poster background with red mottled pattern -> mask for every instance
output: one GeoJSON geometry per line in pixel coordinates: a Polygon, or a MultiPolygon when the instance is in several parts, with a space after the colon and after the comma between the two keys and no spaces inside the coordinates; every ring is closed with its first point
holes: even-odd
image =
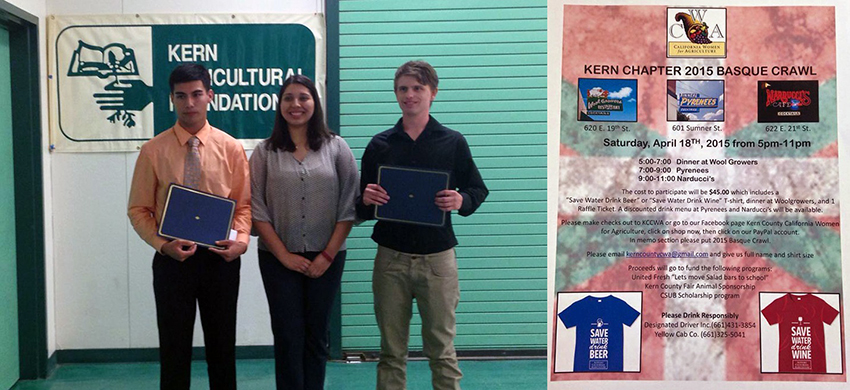
{"type": "MultiPolygon", "coordinates": [[[[644,291],[641,331],[641,373],[554,373],[551,350],[549,382],[596,380],[778,381],[846,381],[843,347],[839,357],[840,374],[766,374],[760,369],[758,292],[763,291],[843,293],[840,239],[835,8],[799,6],[765,7],[724,7],[727,58],[666,58],[667,35],[671,29],[667,6],[609,6],[550,4],[550,14],[559,13],[558,34],[550,33],[550,60],[558,55],[558,125],[549,131],[558,133],[557,175],[557,209],[554,265],[550,265],[552,291],[644,291]],[[818,80],[819,122],[800,127],[757,122],[757,85],[760,80],[818,80]],[[579,78],[637,79],[638,122],[630,125],[580,122],[576,85],[579,78]],[[725,80],[725,122],[717,123],[667,121],[668,79],[725,80]],[[658,336],[656,332],[682,330],[650,328],[647,323],[688,323],[698,336],[658,336]],[[626,74],[626,67],[695,68],[698,74],[626,74]],[[736,318],[710,319],[662,318],[683,314],[732,315],[736,318]],[[716,74],[719,70],[766,69],[767,75],[716,74]],[[704,181],[676,181],[677,175],[712,179],[704,181]],[[674,176],[672,181],[643,180],[643,177],[674,176]],[[715,323],[734,323],[734,327],[715,328],[715,323]],[[608,74],[597,73],[602,64],[608,66],[608,74]],[[646,142],[648,146],[634,146],[633,140],[646,142]],[[761,140],[772,147],[756,147],[761,140]],[[789,199],[807,203],[782,203],[789,199]],[[680,174],[674,168],[690,170],[680,174]]],[[[561,328],[550,296],[551,336],[561,328]]],[[[550,101],[554,77],[550,74],[550,101]]],[[[685,12],[699,7],[682,7],[685,12]]]]}

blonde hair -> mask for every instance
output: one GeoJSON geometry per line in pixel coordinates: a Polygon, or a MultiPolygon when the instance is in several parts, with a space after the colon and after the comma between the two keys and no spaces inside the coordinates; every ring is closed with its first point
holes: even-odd
{"type": "Polygon", "coordinates": [[[414,78],[421,84],[429,86],[431,89],[436,90],[438,86],[439,80],[436,71],[428,62],[420,60],[409,61],[400,66],[395,73],[394,82],[394,90],[397,86],[398,80],[403,76],[410,76],[414,78]]]}

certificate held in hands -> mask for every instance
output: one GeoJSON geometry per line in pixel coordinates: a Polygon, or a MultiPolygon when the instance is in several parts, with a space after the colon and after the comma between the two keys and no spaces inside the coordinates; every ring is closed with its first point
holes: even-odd
{"type": "Polygon", "coordinates": [[[444,171],[429,170],[388,166],[380,166],[378,172],[378,184],[387,191],[390,199],[385,205],[375,207],[375,219],[434,226],[444,226],[446,212],[439,209],[435,203],[436,194],[440,191],[447,189],[449,182],[449,173],[444,171]]]}
{"type": "Polygon", "coordinates": [[[170,184],[163,213],[159,226],[158,234],[163,237],[187,240],[206,247],[222,248],[215,244],[216,241],[228,239],[230,232],[236,204],[234,200],[207,193],[176,184],[170,184]]]}

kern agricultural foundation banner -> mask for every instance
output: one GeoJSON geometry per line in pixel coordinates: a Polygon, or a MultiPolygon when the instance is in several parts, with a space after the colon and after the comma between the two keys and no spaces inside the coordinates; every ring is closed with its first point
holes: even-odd
{"type": "Polygon", "coordinates": [[[215,96],[209,108],[209,122],[240,140],[247,149],[269,135],[278,103],[277,93],[284,80],[292,74],[303,74],[316,81],[322,95],[325,83],[325,59],[324,20],[321,15],[273,15],[187,15],[51,16],[48,20],[49,47],[50,129],[52,149],[59,152],[135,151],[147,140],[172,126],[177,120],[169,98],[168,76],[177,65],[188,62],[199,62],[209,69],[215,96]]]}
{"type": "Polygon", "coordinates": [[[839,197],[836,53],[836,9],[831,6],[689,6],[574,5],[550,0],[549,108],[550,156],[550,189],[550,211],[555,209],[554,259],[550,261],[549,316],[549,389],[577,388],[574,381],[612,381],[633,380],[846,382],[839,197]]]}

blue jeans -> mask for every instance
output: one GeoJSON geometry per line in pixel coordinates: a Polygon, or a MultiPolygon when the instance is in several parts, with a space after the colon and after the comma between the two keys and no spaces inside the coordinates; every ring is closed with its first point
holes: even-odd
{"type": "MultiPolygon", "coordinates": [[[[340,285],[346,255],[346,251],[340,251],[329,268],[321,277],[314,279],[288,269],[269,251],[259,250],[259,265],[270,309],[272,330],[274,337],[275,368],[277,389],[312,390],[324,390],[325,368],[329,353],[329,325],[330,313],[340,285]]],[[[311,260],[318,256],[318,251],[298,254],[311,260]]]]}

